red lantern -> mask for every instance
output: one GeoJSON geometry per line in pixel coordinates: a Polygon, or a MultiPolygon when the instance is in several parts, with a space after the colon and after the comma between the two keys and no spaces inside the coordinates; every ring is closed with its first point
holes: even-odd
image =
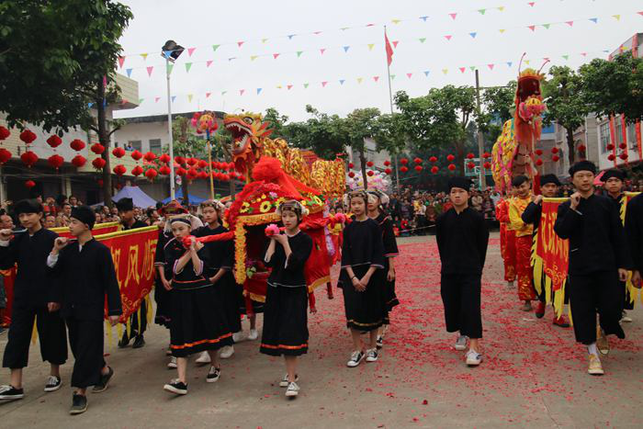
{"type": "Polygon", "coordinates": [[[614,161],[616,157],[613,153],[609,155],[608,158],[609,161],[614,161]]]}
{"type": "Polygon", "coordinates": [[[146,152],[143,157],[145,161],[150,162],[154,161],[157,157],[153,152],[146,152]]]}
{"type": "Polygon", "coordinates": [[[33,132],[27,129],[22,132],[19,137],[26,145],[31,144],[38,137],[33,132]]]}
{"type": "Polygon", "coordinates": [[[627,160],[628,158],[628,153],[626,152],[622,152],[624,153],[621,153],[619,157],[623,160],[627,160]]]}
{"type": "Polygon", "coordinates": [[[552,155],[553,154],[557,154],[559,151],[559,149],[555,147],[554,146],[551,150],[552,155]]]}
{"type": "Polygon", "coordinates": [[[490,158],[491,156],[491,154],[487,152],[486,152],[483,154],[483,158],[486,159],[490,158]]]}
{"type": "Polygon", "coordinates": [[[348,175],[350,178],[354,178],[355,177],[355,173],[352,171],[351,170],[348,174],[348,175]]]}
{"type": "Polygon", "coordinates": [[[354,165],[352,162],[348,164],[348,168],[351,169],[355,168],[354,167],[354,165]]]}
{"type": "Polygon", "coordinates": [[[96,157],[92,162],[93,167],[98,170],[102,170],[105,166],[106,165],[106,161],[102,158],[100,157],[96,157]]]}
{"type": "Polygon", "coordinates": [[[54,154],[48,158],[48,161],[49,165],[57,170],[63,165],[64,161],[63,157],[57,154],[54,154]]]}
{"type": "Polygon", "coordinates": [[[421,172],[422,170],[423,169],[421,165],[417,165],[416,164],[415,169],[417,172],[421,172]]]}
{"type": "Polygon", "coordinates": [[[185,165],[185,160],[184,158],[180,156],[176,156],[174,159],[177,164],[181,166],[185,165]]]}
{"type": "Polygon", "coordinates": [[[164,165],[159,168],[159,173],[163,175],[169,175],[171,172],[170,168],[166,165],[164,165]]]}
{"type": "Polygon", "coordinates": [[[171,160],[170,156],[167,154],[163,154],[159,157],[159,161],[166,164],[171,160]]]}
{"type": "Polygon", "coordinates": [[[487,162],[486,161],[483,165],[484,168],[488,170],[489,169],[491,168],[491,163],[487,162]]]}
{"type": "Polygon", "coordinates": [[[232,171],[235,170],[235,164],[233,162],[229,162],[231,163],[228,163],[228,170],[232,171]]]}
{"type": "Polygon", "coordinates": [[[552,161],[555,162],[559,161],[560,157],[556,155],[555,155],[553,156],[552,157],[552,161]]]}
{"type": "Polygon", "coordinates": [[[98,143],[94,143],[90,148],[90,150],[94,153],[98,155],[103,155],[101,154],[105,151],[105,147],[102,144],[98,143]]]}
{"type": "Polygon", "coordinates": [[[206,168],[208,166],[208,162],[203,160],[199,160],[198,163],[198,167],[202,169],[206,168]]]}
{"type": "Polygon", "coordinates": [[[404,173],[408,172],[408,168],[406,166],[402,166],[400,169],[401,172],[404,173]]]}
{"type": "Polygon", "coordinates": [[[542,166],[543,164],[543,163],[542,159],[537,159],[535,163],[536,163],[537,166],[542,166]]]}
{"type": "Polygon", "coordinates": [[[621,143],[620,145],[619,143],[619,148],[622,149],[626,149],[627,147],[626,143],[621,143]]]}
{"type": "Polygon", "coordinates": [[[473,170],[475,167],[475,163],[473,162],[469,162],[467,165],[468,169],[473,170]]]}
{"type": "Polygon", "coordinates": [[[408,164],[408,159],[404,158],[403,158],[400,160],[401,164],[406,165],[408,164]]]}
{"type": "Polygon", "coordinates": [[[391,165],[391,162],[387,160],[384,162],[384,166],[388,167],[389,166],[391,165]]]}
{"type": "Polygon", "coordinates": [[[121,163],[113,168],[113,172],[118,176],[122,176],[126,173],[126,169],[121,163]]]}
{"type": "Polygon", "coordinates": [[[543,153],[544,152],[540,149],[536,149],[535,152],[535,153],[537,156],[541,156],[543,153]]]}
{"type": "Polygon", "coordinates": [[[55,135],[50,136],[46,141],[49,145],[50,147],[55,148],[61,145],[62,144],[62,140],[59,136],[54,134],[55,135]]]}
{"type": "Polygon", "coordinates": [[[439,170],[440,169],[436,166],[434,166],[431,168],[431,172],[434,174],[437,174],[439,170]]]}
{"type": "Polygon", "coordinates": [[[199,178],[204,180],[209,178],[209,174],[205,171],[201,171],[198,175],[199,178]]]}
{"type": "Polygon", "coordinates": [[[186,160],[187,164],[191,167],[195,166],[198,162],[199,161],[195,158],[192,157],[186,160]]]}
{"type": "Polygon", "coordinates": [[[181,176],[182,176],[186,175],[187,171],[184,168],[180,167],[175,170],[176,175],[181,176]]]}
{"type": "Polygon", "coordinates": [[[120,159],[121,158],[125,155],[125,150],[122,148],[118,147],[114,149],[113,149],[112,153],[115,157],[120,159]]]}
{"type": "Polygon", "coordinates": [[[385,172],[385,174],[389,175],[393,172],[392,171],[390,168],[386,168],[384,172],[385,172]]]}
{"type": "Polygon", "coordinates": [[[606,149],[610,151],[614,150],[615,147],[614,144],[610,143],[608,145],[607,143],[606,149]]]}
{"type": "Polygon", "coordinates": [[[371,161],[369,161],[366,163],[367,167],[373,167],[374,163],[371,161]]]}
{"type": "Polygon", "coordinates": [[[370,169],[367,173],[368,176],[373,176],[374,174],[375,173],[371,170],[370,169]]]}
{"type": "Polygon", "coordinates": [[[131,156],[135,161],[139,161],[143,156],[143,155],[140,151],[136,150],[131,153],[131,156]]]}
{"type": "Polygon", "coordinates": [[[34,152],[28,151],[22,154],[20,158],[21,158],[22,162],[29,168],[30,168],[38,161],[38,157],[34,152]]]}
{"type": "Polygon", "coordinates": [[[78,139],[74,139],[70,144],[70,146],[73,150],[78,151],[80,151],[85,148],[86,145],[85,144],[82,140],[78,139]]]}
{"type": "Polygon", "coordinates": [[[137,165],[137,166],[134,167],[131,172],[133,176],[137,177],[142,174],[143,174],[143,170],[142,167],[137,165]]]}
{"type": "Polygon", "coordinates": [[[11,159],[12,155],[7,149],[1,148],[0,149],[0,165],[2,165],[9,161],[11,159]]]}
{"type": "Polygon", "coordinates": [[[472,153],[468,153],[466,157],[469,159],[473,159],[474,158],[474,154],[472,153]]]}
{"type": "Polygon", "coordinates": [[[578,144],[577,150],[580,152],[585,152],[586,150],[586,146],[584,144],[580,144],[579,146],[578,144]]]}
{"type": "Polygon", "coordinates": [[[36,185],[34,181],[30,180],[27,180],[24,184],[26,188],[30,189],[34,187],[36,185]]]}
{"type": "Polygon", "coordinates": [[[187,172],[187,178],[191,181],[197,178],[198,177],[198,173],[196,169],[194,168],[190,168],[187,172]]]}
{"type": "Polygon", "coordinates": [[[0,126],[0,140],[4,140],[8,138],[11,134],[9,130],[3,126],[0,126]]]}
{"type": "Polygon", "coordinates": [[[155,169],[150,168],[145,172],[145,176],[151,181],[152,181],[157,177],[158,173],[155,169]]]}
{"type": "Polygon", "coordinates": [[[438,160],[438,158],[434,156],[431,156],[429,159],[430,162],[432,163],[436,163],[438,160]]]}
{"type": "Polygon", "coordinates": [[[97,182],[97,186],[98,184],[99,188],[102,188],[104,184],[104,181],[102,179],[98,179],[97,182]]]}
{"type": "Polygon", "coordinates": [[[415,164],[418,165],[422,163],[422,159],[418,158],[415,158],[414,161],[415,164]]]}
{"type": "Polygon", "coordinates": [[[447,157],[447,161],[450,162],[454,162],[452,161],[456,158],[451,154],[450,153],[447,157]]]}
{"type": "Polygon", "coordinates": [[[71,162],[75,167],[79,168],[83,167],[86,163],[86,157],[85,159],[82,155],[78,155],[74,157],[71,162]]]}
{"type": "Polygon", "coordinates": [[[448,168],[450,171],[454,171],[456,168],[457,167],[453,164],[449,164],[448,168]]]}

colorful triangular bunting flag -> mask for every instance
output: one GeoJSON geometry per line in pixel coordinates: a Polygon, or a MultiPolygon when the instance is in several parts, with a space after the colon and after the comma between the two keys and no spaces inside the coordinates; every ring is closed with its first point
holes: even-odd
{"type": "Polygon", "coordinates": [[[195,47],[194,47],[190,48],[188,48],[188,54],[190,58],[196,49],[195,47]]]}
{"type": "Polygon", "coordinates": [[[126,56],[119,56],[118,58],[119,68],[122,68],[125,61],[126,56]]]}
{"type": "Polygon", "coordinates": [[[185,63],[186,74],[187,72],[188,74],[191,68],[193,63],[192,62],[189,62],[185,63]]]}
{"type": "Polygon", "coordinates": [[[155,66],[149,66],[147,67],[148,77],[151,77],[154,67],[155,66]]]}
{"type": "Polygon", "coordinates": [[[128,68],[127,70],[126,68],[126,73],[128,77],[132,77],[131,76],[133,70],[132,68],[128,68]]]}

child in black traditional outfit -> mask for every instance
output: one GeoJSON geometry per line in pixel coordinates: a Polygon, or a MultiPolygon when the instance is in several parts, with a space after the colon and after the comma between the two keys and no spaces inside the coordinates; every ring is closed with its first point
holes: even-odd
{"type": "Polygon", "coordinates": [[[208,252],[204,245],[192,238],[188,248],[184,248],[183,239],[189,236],[193,226],[192,222],[193,218],[189,215],[178,215],[169,219],[174,238],[165,246],[166,278],[172,277],[172,320],[170,330],[172,355],[177,358],[178,378],[165,385],[165,390],[178,395],[187,395],[187,359],[189,355],[207,350],[210,355],[211,365],[206,378],[206,382],[217,382],[220,376],[221,369],[217,359],[217,349],[227,345],[232,345],[232,334],[229,329],[221,301],[215,287],[206,275],[206,266],[208,262],[208,252]]]}
{"type": "Polygon", "coordinates": [[[368,216],[377,222],[383,239],[385,261],[383,273],[386,277],[384,283],[384,288],[382,289],[384,302],[386,309],[386,315],[384,319],[384,325],[380,328],[376,342],[378,350],[383,347],[383,338],[386,330],[386,326],[390,324],[389,313],[396,306],[400,304],[395,292],[395,282],[396,274],[394,264],[394,259],[399,253],[393,228],[393,223],[391,217],[384,211],[384,206],[388,204],[389,200],[388,196],[379,190],[368,190],[369,197],[368,206],[368,216]]]}
{"type": "Polygon", "coordinates": [[[299,229],[299,224],[308,212],[296,199],[280,203],[277,211],[285,228],[285,234],[273,234],[265,256],[265,262],[272,270],[268,282],[268,287],[264,311],[264,323],[260,353],[276,356],[284,355],[287,373],[281,381],[279,386],[287,388],[285,395],[292,398],[297,396],[300,389],[296,382],[298,378],[297,371],[297,356],[307,353],[309,334],[307,324],[308,291],[304,273],[304,267],[312,251],[313,242],[311,238],[299,229]]]}
{"type": "Polygon", "coordinates": [[[366,213],[368,196],[364,190],[348,193],[346,203],[354,216],[352,222],[343,230],[342,267],[338,286],[343,289],[347,326],[351,331],[354,347],[354,351],[347,363],[348,367],[357,367],[366,356],[366,362],[375,362],[378,358],[378,353],[376,345],[378,330],[383,324],[387,313],[383,298],[384,278],[383,268],[385,263],[384,250],[382,236],[377,222],[369,218],[366,213]],[[365,332],[369,333],[369,340],[368,349],[364,350],[360,335],[365,332]]]}
{"type": "MultiPolygon", "coordinates": [[[[232,274],[232,270],[234,259],[234,249],[232,240],[209,242],[205,244],[209,254],[209,259],[206,269],[206,275],[216,287],[223,305],[225,315],[229,326],[230,332],[235,333],[241,331],[240,307],[242,290],[236,283],[232,274]]],[[[201,203],[199,207],[206,225],[195,230],[193,234],[198,237],[222,234],[229,231],[220,224],[225,208],[219,200],[208,200],[201,203]]],[[[221,359],[230,358],[234,353],[234,347],[230,345],[222,348],[220,354],[221,359]]],[[[210,356],[205,350],[195,362],[202,364],[210,363],[210,356]]]]}
{"type": "Polygon", "coordinates": [[[482,356],[479,352],[479,340],[482,336],[481,303],[481,278],[486,256],[489,234],[482,214],[468,206],[470,180],[463,177],[454,177],[449,180],[449,197],[453,207],[439,216],[436,221],[436,238],[441,261],[441,295],[444,306],[447,332],[460,332],[455,345],[455,350],[466,350],[467,337],[470,341],[469,350],[466,354],[466,363],[470,366],[477,366],[482,362],[482,356]]]}
{"type": "Polygon", "coordinates": [[[72,415],[84,413],[87,409],[86,388],[94,385],[93,392],[98,393],[105,391],[115,372],[106,363],[104,357],[104,308],[107,301],[107,315],[112,326],[118,323],[122,311],[121,296],[111,252],[108,247],[94,239],[91,232],[95,222],[95,213],[87,206],[72,207],[69,227],[72,236],[77,239],[73,242],[66,238],[58,237],[46,262],[56,280],[58,298],[62,304],[61,312],[66,322],[69,334],[69,341],[75,360],[72,376],[71,385],[76,388],[70,412],[72,415]]]}

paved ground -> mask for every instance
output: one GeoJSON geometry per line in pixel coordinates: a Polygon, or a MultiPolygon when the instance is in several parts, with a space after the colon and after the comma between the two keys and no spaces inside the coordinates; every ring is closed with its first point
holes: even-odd
{"type": "MultiPolygon", "coordinates": [[[[607,376],[595,378],[586,374],[586,353],[574,343],[572,331],[552,327],[550,309],[542,321],[519,310],[518,296],[501,282],[502,269],[497,234],[492,236],[483,283],[484,363],[473,370],[464,365],[462,353],[452,350],[453,336],[445,333],[439,290],[439,263],[433,238],[403,238],[398,266],[398,294],[403,304],[396,309],[380,361],[350,369],[345,366],[352,346],[343,324],[343,302],[340,294],[328,301],[325,290],[317,292],[318,314],[310,316],[311,350],[301,363],[301,395],[296,401],[287,401],[277,383],[283,372],[282,361],[258,354],[258,342],[241,342],[234,357],[224,362],[222,379],[216,384],[205,384],[206,369],[190,364],[190,395],[174,398],[162,391],[162,385],[175,374],[165,368],[168,333],[156,325],[146,334],[147,346],[140,350],[108,348],[108,360],[117,373],[107,392],[89,397],[90,407],[86,414],[72,418],[67,414],[71,396],[69,385],[71,363],[63,368],[64,388],[48,395],[41,391],[48,367],[40,362],[38,347],[32,347],[31,364],[26,373],[26,399],[0,405],[0,427],[182,428],[187,427],[246,428],[305,428],[508,427],[643,427],[643,310],[633,311],[634,323],[626,325],[627,340],[614,340],[612,353],[603,361],[607,376]]],[[[0,352],[6,344],[6,333],[0,336],[0,352]]],[[[8,373],[3,371],[0,381],[8,381],[8,373]]]]}

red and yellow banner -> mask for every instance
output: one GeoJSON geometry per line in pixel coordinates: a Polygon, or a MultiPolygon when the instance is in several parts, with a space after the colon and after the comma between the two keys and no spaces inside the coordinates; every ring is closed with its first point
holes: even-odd
{"type": "MultiPolygon", "coordinates": [[[[96,224],[92,231],[93,235],[96,236],[115,232],[120,230],[120,222],[110,222],[108,223],[96,224]]],[[[51,228],[51,230],[59,235],[59,236],[69,238],[71,237],[71,235],[68,227],[57,227],[55,228],[51,228]]]]}

